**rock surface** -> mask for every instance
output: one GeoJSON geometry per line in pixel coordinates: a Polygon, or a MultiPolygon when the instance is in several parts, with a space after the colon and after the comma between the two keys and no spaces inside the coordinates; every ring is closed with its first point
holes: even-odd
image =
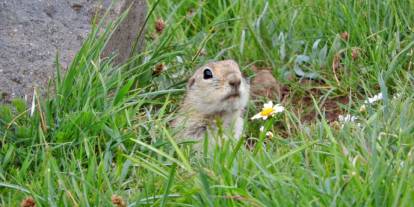
{"type": "MultiPolygon", "coordinates": [[[[108,55],[114,52],[117,53],[114,63],[119,64],[125,62],[131,55],[134,48],[136,52],[142,50],[144,43],[144,30],[141,30],[146,18],[146,13],[142,11],[146,9],[146,0],[125,0],[120,4],[116,5],[114,8],[114,14],[119,14],[129,9],[128,15],[115,31],[107,45],[106,49],[104,51],[104,55],[108,55]]],[[[112,16],[112,19],[116,17],[112,16]]]]}
{"type": "MultiPolygon", "coordinates": [[[[32,94],[34,86],[42,88],[46,87],[49,80],[54,76],[55,70],[54,64],[57,52],[59,52],[60,60],[61,65],[66,68],[80,47],[84,39],[87,37],[93,17],[99,9],[106,9],[110,4],[112,0],[105,0],[101,1],[93,0],[0,0],[0,102],[4,102],[16,97],[22,97],[32,94]]],[[[128,16],[128,18],[140,18],[135,20],[135,27],[143,25],[146,12],[145,0],[138,0],[137,8],[131,11],[136,13],[128,16]]],[[[130,0],[120,0],[115,3],[122,6],[115,6],[112,8],[124,8],[124,3],[130,2],[130,0]]],[[[128,26],[121,28],[127,30],[128,26]]],[[[124,43],[121,45],[128,45],[124,43]]]]}

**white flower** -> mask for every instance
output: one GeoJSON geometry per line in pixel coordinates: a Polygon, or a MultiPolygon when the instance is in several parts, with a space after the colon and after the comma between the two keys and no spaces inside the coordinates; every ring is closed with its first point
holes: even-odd
{"type": "Polygon", "coordinates": [[[356,119],[357,121],[358,117],[348,114],[346,115],[339,115],[338,117],[338,121],[341,122],[355,122],[356,119]]]}
{"type": "Polygon", "coordinates": [[[380,93],[371,98],[367,98],[369,99],[364,102],[366,104],[371,104],[378,101],[383,99],[383,95],[384,94],[380,93]]]}
{"type": "Polygon", "coordinates": [[[254,120],[254,119],[258,119],[263,118],[261,119],[266,120],[268,117],[273,116],[277,113],[280,113],[284,111],[286,109],[281,105],[279,104],[273,105],[272,101],[267,102],[269,103],[265,103],[261,111],[262,112],[260,112],[252,117],[251,119],[254,120]]]}

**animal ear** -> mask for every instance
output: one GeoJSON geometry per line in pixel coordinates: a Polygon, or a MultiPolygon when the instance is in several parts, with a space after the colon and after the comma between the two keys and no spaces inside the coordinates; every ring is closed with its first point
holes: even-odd
{"type": "Polygon", "coordinates": [[[191,78],[190,78],[188,82],[187,87],[189,89],[193,86],[195,82],[195,78],[193,77],[191,78]]]}

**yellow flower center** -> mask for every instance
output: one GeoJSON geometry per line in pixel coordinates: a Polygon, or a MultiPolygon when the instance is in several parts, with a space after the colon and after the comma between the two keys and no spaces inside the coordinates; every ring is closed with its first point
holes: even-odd
{"type": "Polygon", "coordinates": [[[273,112],[273,108],[263,108],[261,112],[259,113],[263,116],[268,116],[273,112]]]}

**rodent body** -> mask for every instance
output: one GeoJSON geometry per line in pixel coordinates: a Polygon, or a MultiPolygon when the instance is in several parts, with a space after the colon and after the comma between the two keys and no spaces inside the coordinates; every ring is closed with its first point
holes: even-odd
{"type": "Polygon", "coordinates": [[[281,96],[281,86],[279,82],[274,78],[270,69],[262,68],[264,69],[259,69],[255,66],[253,69],[255,76],[253,79],[251,83],[251,95],[252,99],[259,99],[263,97],[265,97],[269,99],[270,100],[279,100],[280,102],[281,96]]]}
{"type": "Polygon", "coordinates": [[[187,84],[187,90],[185,98],[179,112],[179,115],[172,125],[178,128],[182,127],[181,133],[177,135],[177,139],[187,139],[202,140],[206,133],[210,135],[217,130],[219,120],[224,130],[231,129],[232,137],[239,139],[243,130],[243,121],[242,117],[245,106],[246,107],[249,97],[249,85],[243,77],[238,65],[234,60],[225,60],[223,61],[211,62],[197,69],[193,76],[189,80],[187,84]]]}

